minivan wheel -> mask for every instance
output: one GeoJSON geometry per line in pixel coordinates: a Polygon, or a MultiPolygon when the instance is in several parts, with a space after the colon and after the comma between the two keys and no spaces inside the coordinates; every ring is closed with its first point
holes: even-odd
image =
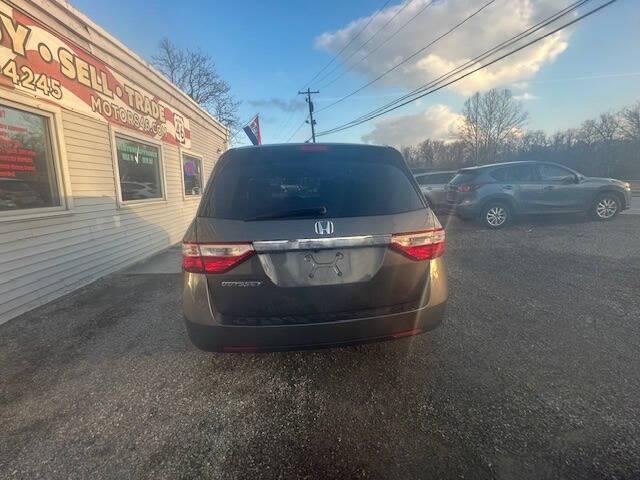
{"type": "Polygon", "coordinates": [[[507,204],[500,202],[491,202],[483,208],[481,215],[481,220],[484,225],[492,229],[498,229],[503,227],[510,223],[512,216],[511,208],[507,204]]]}
{"type": "Polygon", "coordinates": [[[612,219],[620,212],[620,199],[614,194],[606,193],[598,196],[595,201],[592,207],[592,215],[595,219],[603,221],[612,219]]]}

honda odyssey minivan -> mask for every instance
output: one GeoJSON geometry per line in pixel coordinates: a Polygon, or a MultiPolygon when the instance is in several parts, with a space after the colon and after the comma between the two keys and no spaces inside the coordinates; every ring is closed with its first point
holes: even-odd
{"type": "Polygon", "coordinates": [[[207,186],[197,214],[183,240],[184,314],[189,337],[196,346],[205,350],[235,352],[310,348],[406,337],[432,329],[442,321],[448,292],[444,260],[445,232],[426,203],[399,151],[388,147],[339,144],[290,144],[235,148],[221,155],[207,186]]]}

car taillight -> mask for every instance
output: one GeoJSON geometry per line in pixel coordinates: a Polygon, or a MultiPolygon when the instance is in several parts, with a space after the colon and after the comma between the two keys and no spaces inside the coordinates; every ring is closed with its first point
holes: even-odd
{"type": "Polygon", "coordinates": [[[481,187],[481,184],[462,184],[457,187],[457,191],[462,193],[471,192],[476,190],[481,187]]]}
{"type": "Polygon", "coordinates": [[[185,272],[198,273],[223,273],[228,271],[247,259],[252,256],[255,252],[251,244],[247,243],[219,244],[205,244],[183,243],[182,248],[182,267],[185,272]]]}
{"type": "Polygon", "coordinates": [[[423,231],[394,235],[393,234],[390,246],[393,249],[413,260],[428,260],[436,258],[444,254],[445,248],[445,230],[440,228],[423,231]]]}

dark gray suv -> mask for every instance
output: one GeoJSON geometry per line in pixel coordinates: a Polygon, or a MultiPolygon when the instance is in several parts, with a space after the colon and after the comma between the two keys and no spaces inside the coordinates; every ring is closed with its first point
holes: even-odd
{"type": "Polygon", "coordinates": [[[545,162],[512,162],[460,169],[446,188],[447,207],[463,219],[478,219],[489,228],[500,228],[506,226],[517,214],[545,214],[587,212],[597,220],[609,220],[630,206],[631,193],[629,184],[615,179],[586,177],[579,173],[564,166],[545,162]]]}
{"type": "Polygon", "coordinates": [[[400,153],[392,148],[360,145],[316,144],[290,144],[231,149],[220,157],[206,190],[196,217],[185,235],[183,245],[183,306],[187,329],[193,343],[202,349],[235,352],[300,348],[347,344],[409,336],[434,328],[441,322],[448,294],[444,260],[445,232],[424,200],[400,153]]]}

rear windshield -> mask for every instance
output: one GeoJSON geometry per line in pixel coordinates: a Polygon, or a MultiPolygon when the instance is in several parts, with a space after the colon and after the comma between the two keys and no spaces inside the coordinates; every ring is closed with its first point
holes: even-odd
{"type": "Polygon", "coordinates": [[[459,185],[467,183],[471,181],[478,176],[479,172],[472,170],[460,170],[451,181],[450,184],[455,185],[459,185]]]}
{"type": "Polygon", "coordinates": [[[247,219],[278,212],[297,210],[326,208],[326,217],[350,217],[394,214],[425,208],[419,195],[409,178],[409,174],[400,157],[385,149],[329,149],[325,151],[307,151],[275,148],[264,151],[253,150],[232,152],[216,174],[203,206],[202,215],[225,219],[247,219]]]}

